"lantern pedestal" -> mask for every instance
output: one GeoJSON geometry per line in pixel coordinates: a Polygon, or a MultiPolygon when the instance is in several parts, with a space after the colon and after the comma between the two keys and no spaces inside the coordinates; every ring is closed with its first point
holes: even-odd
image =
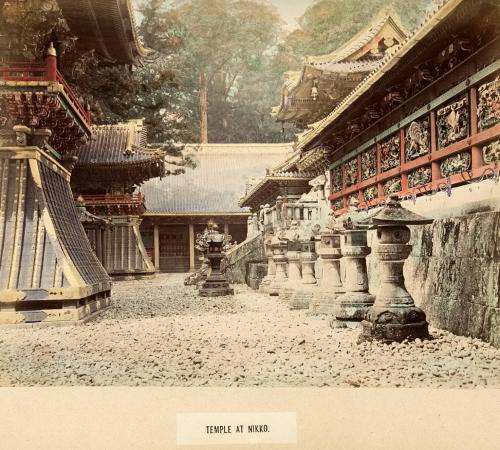
{"type": "Polygon", "coordinates": [[[373,304],[375,300],[375,296],[368,292],[368,279],[366,261],[366,257],[371,251],[367,244],[367,233],[366,229],[347,229],[343,231],[345,241],[345,245],[342,250],[342,254],[345,261],[345,267],[346,273],[344,283],[345,293],[335,299],[334,308],[334,313],[335,317],[330,324],[332,328],[356,327],[365,317],[368,310],[373,304]]]}
{"type": "Polygon", "coordinates": [[[285,253],[287,246],[287,242],[282,238],[281,233],[277,233],[275,237],[271,240],[271,247],[273,251],[273,259],[276,269],[274,278],[271,282],[269,286],[268,291],[269,295],[274,296],[278,296],[281,289],[287,280],[286,268],[287,260],[285,253]]]}
{"type": "Polygon", "coordinates": [[[313,298],[318,293],[317,282],[314,271],[314,267],[317,256],[314,249],[315,248],[315,244],[314,240],[302,241],[302,251],[300,255],[300,258],[302,270],[302,281],[299,287],[292,295],[290,299],[289,308],[293,310],[296,309],[308,309],[313,298]]]}
{"type": "Polygon", "coordinates": [[[279,298],[287,302],[289,301],[291,297],[294,293],[301,285],[301,273],[300,254],[300,250],[289,250],[286,255],[288,262],[288,278],[286,282],[282,287],[279,292],[279,298]]]}
{"type": "Polygon", "coordinates": [[[225,239],[224,235],[215,231],[207,235],[206,239],[208,246],[206,257],[208,258],[211,269],[211,273],[206,279],[199,290],[199,295],[203,297],[214,297],[230,295],[234,295],[234,289],[230,287],[228,280],[221,272],[221,262],[224,257],[223,251],[224,239],[225,239]]]}
{"type": "Polygon", "coordinates": [[[380,284],[374,305],[370,308],[362,325],[362,332],[359,338],[359,342],[375,340],[387,342],[429,338],[428,325],[424,311],[415,306],[413,299],[405,288],[403,272],[404,261],[408,258],[412,247],[408,245],[411,235],[410,229],[405,225],[431,223],[432,220],[421,217],[401,207],[397,198],[391,198],[387,205],[370,218],[370,222],[377,228],[377,236],[378,244],[375,249],[375,253],[378,257],[380,270],[380,284]]]}
{"type": "Polygon", "coordinates": [[[314,298],[311,307],[310,315],[332,315],[334,312],[334,303],[336,298],[341,294],[345,292],[341,281],[340,264],[340,259],[342,256],[340,246],[340,234],[328,229],[321,231],[321,246],[318,253],[322,261],[322,276],[318,294],[314,298]]]}
{"type": "Polygon", "coordinates": [[[263,278],[261,283],[259,287],[259,292],[264,293],[268,293],[270,285],[274,279],[276,272],[276,267],[275,263],[273,259],[273,252],[271,246],[271,237],[265,240],[265,255],[268,261],[267,268],[267,275],[263,278]]]}

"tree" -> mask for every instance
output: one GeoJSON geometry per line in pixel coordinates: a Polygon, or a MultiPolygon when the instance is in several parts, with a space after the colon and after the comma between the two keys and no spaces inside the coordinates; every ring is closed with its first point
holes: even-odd
{"type": "Polygon", "coordinates": [[[186,85],[196,86],[199,94],[199,118],[200,142],[207,142],[210,133],[210,140],[223,141],[225,136],[232,134],[228,127],[234,112],[245,106],[239,102],[241,93],[247,88],[243,83],[249,73],[256,73],[265,66],[264,61],[271,58],[271,53],[279,38],[281,21],[277,11],[270,4],[249,0],[192,0],[177,2],[169,14],[178,21],[181,39],[183,43],[180,58],[184,66],[193,70],[189,73],[185,71],[186,85]],[[210,117],[210,128],[207,124],[210,117]]]}

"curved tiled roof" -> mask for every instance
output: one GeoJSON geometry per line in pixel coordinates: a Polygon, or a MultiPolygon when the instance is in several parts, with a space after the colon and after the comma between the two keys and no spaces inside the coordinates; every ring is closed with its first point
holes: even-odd
{"type": "Polygon", "coordinates": [[[245,191],[248,178],[258,177],[265,173],[266,169],[284,159],[288,153],[292,151],[292,143],[286,144],[207,144],[201,145],[199,150],[190,149],[187,145],[187,153],[191,152],[196,162],[197,166],[193,169],[186,167],[185,173],[171,177],[150,179],[141,186],[140,191],[144,194],[147,213],[167,214],[206,213],[230,213],[245,212],[249,210],[239,207],[238,203],[241,196],[245,191]]]}

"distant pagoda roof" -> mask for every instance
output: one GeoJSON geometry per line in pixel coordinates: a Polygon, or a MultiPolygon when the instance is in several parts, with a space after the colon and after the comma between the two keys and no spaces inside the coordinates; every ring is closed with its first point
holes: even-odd
{"type": "Polygon", "coordinates": [[[110,183],[117,179],[121,179],[133,185],[137,185],[150,178],[165,175],[165,151],[146,148],[146,130],[141,119],[110,125],[99,125],[91,127],[92,137],[86,144],[77,149],[72,150],[68,155],[78,157],[72,178],[80,186],[96,181],[104,182],[108,179],[110,183]]]}
{"type": "Polygon", "coordinates": [[[107,64],[124,64],[137,65],[141,63],[145,55],[145,50],[142,45],[137,34],[132,3],[130,0],[57,0],[70,29],[78,37],[77,46],[82,51],[95,49],[107,64]]]}
{"type": "Polygon", "coordinates": [[[376,69],[387,50],[400,44],[406,37],[406,33],[398,20],[392,13],[385,11],[377,16],[372,23],[335,51],[326,55],[306,57],[304,65],[301,71],[290,71],[285,73],[285,79],[282,89],[281,104],[273,109],[273,113],[280,122],[290,122],[303,128],[309,124],[323,118],[337,105],[364,79],[367,74],[376,69]]]}

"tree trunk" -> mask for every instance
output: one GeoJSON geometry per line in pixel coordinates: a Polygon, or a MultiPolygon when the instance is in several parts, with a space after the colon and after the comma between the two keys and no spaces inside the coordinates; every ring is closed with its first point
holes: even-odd
{"type": "Polygon", "coordinates": [[[200,78],[199,82],[200,84],[200,95],[199,99],[200,117],[200,143],[203,144],[208,143],[208,129],[207,106],[207,86],[205,74],[203,68],[200,73],[200,78]]]}

